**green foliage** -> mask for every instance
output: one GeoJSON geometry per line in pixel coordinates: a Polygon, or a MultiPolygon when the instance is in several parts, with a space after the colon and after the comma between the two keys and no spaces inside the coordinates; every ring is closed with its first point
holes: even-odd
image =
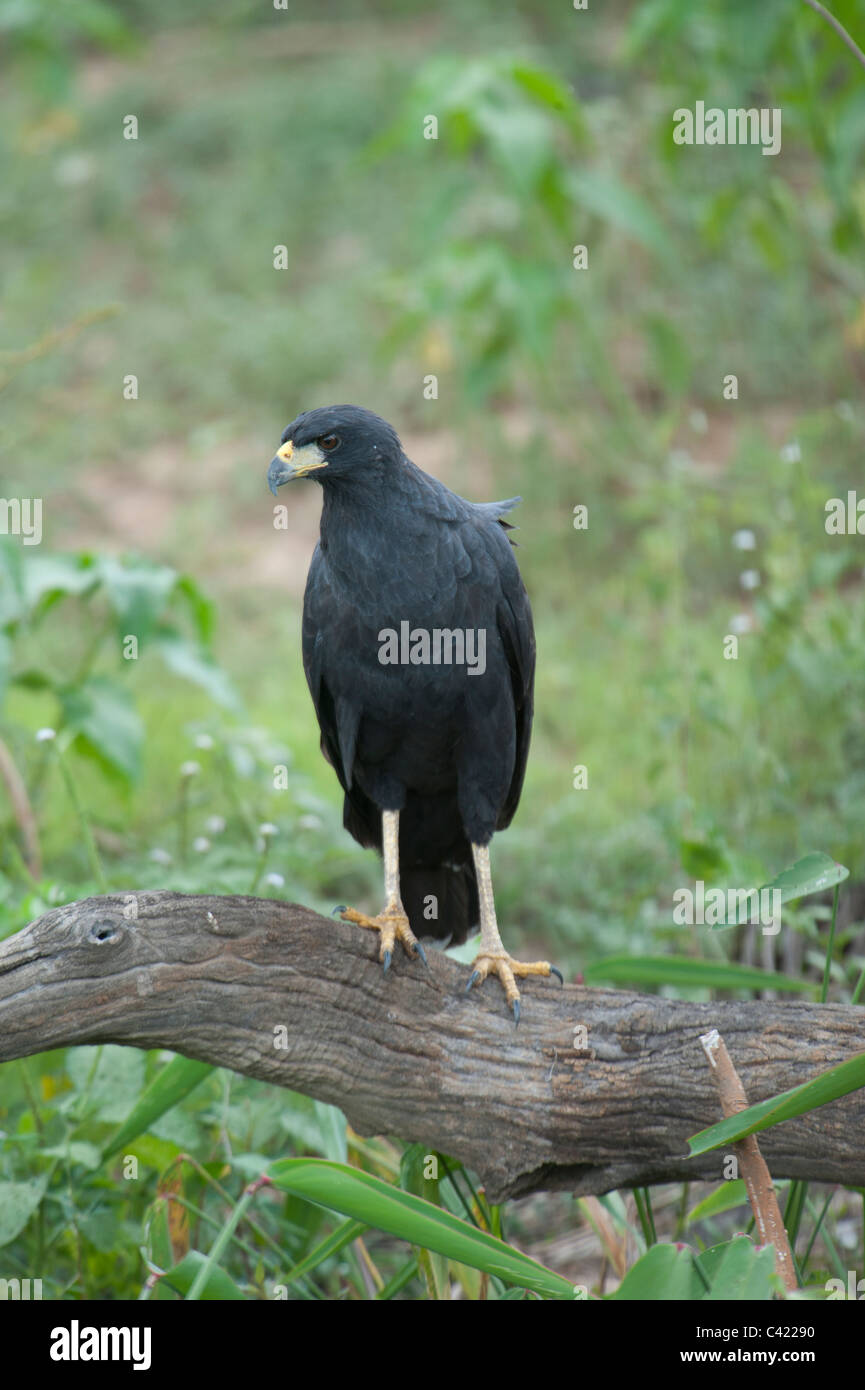
{"type": "Polygon", "coordinates": [[[632,1266],[611,1299],[619,1301],[636,1300],[679,1300],[702,1301],[729,1300],[768,1300],[782,1291],[782,1284],[774,1271],[775,1253],[773,1246],[757,1248],[747,1236],[738,1236],[732,1240],[697,1253],[686,1246],[656,1244],[632,1266]]]}
{"type": "Polygon", "coordinates": [[[213,624],[212,609],[191,577],[138,557],[125,560],[89,552],[73,556],[36,553],[24,562],[23,551],[8,544],[0,548],[0,632],[5,640],[0,648],[0,693],[16,687],[53,696],[52,728],[68,733],[72,749],[131,787],[139,778],[144,728],[127,683],[115,673],[152,649],[172,672],[201,685],[213,699],[235,709],[238,701],[226,676],[215,664],[209,650],[213,624]],[[64,631],[72,627],[81,656],[71,672],[64,661],[64,631]],[[101,653],[114,647],[113,673],[100,673],[94,669],[101,653]],[[184,617],[192,632],[183,633],[184,617]]]}

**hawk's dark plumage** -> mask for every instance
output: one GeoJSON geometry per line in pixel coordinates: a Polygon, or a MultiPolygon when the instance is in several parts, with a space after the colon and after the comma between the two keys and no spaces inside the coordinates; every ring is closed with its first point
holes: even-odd
{"type": "Polygon", "coordinates": [[[509,825],[520,798],[531,732],[535,646],[530,606],[502,518],[520,499],[484,504],[468,502],[414,465],[404,454],[394,429],[366,409],[342,404],[301,414],[283,433],[284,448],[271,464],[270,487],[307,473],[321,483],[324,497],[320,538],[309,569],[303,612],[303,661],[321,731],[321,746],[344,788],[344,825],[362,845],[382,848],[382,811],[399,811],[399,867],[402,899],[415,935],[449,936],[458,944],[478,921],[478,895],[470,842],[486,846],[495,831],[509,825]],[[380,663],[381,632],[410,628],[485,631],[485,671],[470,675],[468,665],[380,663]],[[430,897],[437,901],[437,920],[423,914],[430,897]]]}

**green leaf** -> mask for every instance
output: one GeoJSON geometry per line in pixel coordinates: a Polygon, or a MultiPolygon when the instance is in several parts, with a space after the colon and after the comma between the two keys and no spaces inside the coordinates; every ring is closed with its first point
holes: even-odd
{"type": "Polygon", "coordinates": [[[432,1251],[553,1299],[574,1298],[573,1286],[564,1278],[449,1212],[366,1173],[341,1165],[317,1159],[288,1159],[275,1162],[267,1172],[276,1187],[432,1251]]]}
{"type": "Polygon", "coordinates": [[[569,175],[569,184],[577,203],[604,220],[616,226],[668,264],[674,261],[670,237],[646,200],[615,178],[602,175],[593,170],[573,171],[569,175]]]}
{"type": "Polygon", "coordinates": [[[349,1219],[340,1224],[338,1228],[325,1238],[298,1263],[291,1268],[284,1279],[285,1284],[293,1283],[310,1273],[327,1259],[334,1256],[368,1229],[364,1224],[349,1219]]]}
{"type": "Polygon", "coordinates": [[[213,661],[204,648],[189,641],[178,633],[162,628],[155,645],[167,667],[175,674],[202,687],[215,702],[232,709],[238,709],[240,702],[226,673],[213,661]]]}
{"type": "Polygon", "coordinates": [[[826,854],[819,852],[811,852],[777,875],[766,887],[780,890],[782,904],[832,887],[849,877],[849,870],[826,854]]]}
{"type": "Polygon", "coordinates": [[[101,1155],[98,1147],[85,1141],[72,1141],[68,1143],[40,1149],[42,1156],[56,1157],[62,1160],[78,1164],[92,1171],[97,1169],[101,1162],[101,1155]]]}
{"type": "Polygon", "coordinates": [[[687,1216],[687,1224],[694,1224],[698,1221],[724,1213],[748,1203],[747,1189],[744,1180],[737,1179],[723,1182],[712,1192],[693,1207],[687,1216]]]}
{"type": "Polygon", "coordinates": [[[741,1236],[697,1254],[687,1246],[656,1244],[632,1266],[610,1299],[616,1301],[677,1301],[758,1300],[769,1299],[779,1291],[775,1268],[775,1253],[772,1245],[758,1249],[748,1237],[741,1236]]]}
{"type": "Polygon", "coordinates": [[[193,622],[196,636],[205,647],[210,643],[214,633],[216,612],[214,602],[209,599],[190,575],[180,575],[176,587],[178,596],[185,599],[193,622]]]}
{"type": "Polygon", "coordinates": [[[314,1113],[318,1122],[321,1139],[320,1150],[323,1156],[334,1161],[345,1163],[347,1158],[347,1122],[344,1114],[338,1107],[319,1101],[313,1101],[314,1113]]]}
{"type": "Polygon", "coordinates": [[[688,1247],[657,1243],[628,1270],[617,1290],[610,1296],[610,1301],[678,1301],[699,1299],[705,1290],[694,1267],[694,1252],[688,1247]]]}
{"type": "Polygon", "coordinates": [[[691,1156],[699,1155],[726,1143],[735,1142],[744,1137],[814,1110],[851,1092],[865,1087],[865,1052],[824,1072],[812,1080],[788,1091],[754,1105],[690,1138],[689,1143],[691,1156]]]}
{"type": "MultiPolygon", "coordinates": [[[[205,1257],[199,1250],[190,1250],[180,1262],[162,1275],[160,1282],[166,1283],[183,1295],[187,1295],[195,1280],[205,1263],[205,1257]]],[[[217,1265],[212,1268],[202,1289],[198,1296],[205,1300],[245,1301],[245,1296],[236,1283],[217,1265]]]]}
{"type": "Polygon", "coordinates": [[[98,585],[98,577],[87,554],[73,556],[38,554],[29,559],[23,570],[23,589],[25,602],[28,610],[34,611],[38,608],[44,611],[60,598],[68,596],[80,596],[98,585]]]}
{"type": "Polygon", "coordinates": [[[145,1090],[116,1132],[108,1141],[102,1152],[103,1161],[120,1151],[139,1135],[146,1131],[163,1115],[187,1095],[216,1069],[211,1064],[176,1055],[161,1071],[145,1090]]]}
{"type": "Polygon", "coordinates": [[[44,1174],[37,1178],[20,1182],[0,1182],[0,1247],[9,1243],[22,1231],[41,1202],[47,1187],[48,1174],[44,1174]]]}
{"type": "Polygon", "coordinates": [[[813,982],[730,962],[702,960],[679,956],[633,956],[622,954],[604,958],[591,964],[584,972],[587,984],[601,981],[632,982],[724,989],[773,989],[791,992],[813,992],[813,982]]]}
{"type": "Polygon", "coordinates": [[[554,112],[565,121],[574,136],[579,138],[586,132],[581,109],[573,91],[548,70],[516,63],[510,67],[510,75],[515,82],[540,105],[554,112]]]}
{"type": "MultiPolygon", "coordinates": [[[[812,852],[781,872],[772,880],[757,891],[758,896],[764,892],[776,891],[780,893],[781,904],[833,887],[849,877],[849,870],[829,856],[821,852],[812,852]]],[[[749,920],[750,910],[744,903],[734,915],[733,922],[719,923],[718,927],[737,925],[749,920]]]]}
{"type": "Polygon", "coordinates": [[[702,1294],[703,1301],[731,1300],[756,1301],[770,1300],[778,1290],[778,1279],[775,1273],[775,1249],[771,1244],[758,1249],[749,1237],[742,1235],[701,1252],[696,1259],[710,1286],[709,1291],[702,1294]]]}
{"type": "Polygon", "coordinates": [[[65,689],[60,696],[67,726],[76,734],[76,751],[91,758],[129,783],[136,781],[140,772],[140,762],[143,739],[143,728],[128,691],[109,678],[96,676],[78,686],[65,689]]]}
{"type": "Polygon", "coordinates": [[[143,644],[163,614],[179,577],[174,569],[135,559],[124,562],[112,555],[99,555],[95,568],[103,585],[106,597],[117,618],[118,636],[134,635],[143,644]]]}
{"type": "Polygon", "coordinates": [[[86,1097],[87,1107],[90,1117],[115,1124],[126,1112],[130,1103],[139,1093],[143,1084],[145,1061],[141,1051],[133,1047],[108,1044],[100,1046],[84,1046],[70,1049],[66,1055],[66,1071],[81,1098],[86,1097]]]}

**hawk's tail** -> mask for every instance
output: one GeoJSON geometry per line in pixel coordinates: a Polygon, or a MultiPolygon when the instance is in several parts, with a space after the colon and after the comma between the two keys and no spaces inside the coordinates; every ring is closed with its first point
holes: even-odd
{"type": "Polygon", "coordinates": [[[449,938],[448,945],[460,945],[479,924],[479,901],[473,862],[461,864],[444,863],[433,867],[400,867],[400,893],[412,930],[417,937],[449,938]]]}

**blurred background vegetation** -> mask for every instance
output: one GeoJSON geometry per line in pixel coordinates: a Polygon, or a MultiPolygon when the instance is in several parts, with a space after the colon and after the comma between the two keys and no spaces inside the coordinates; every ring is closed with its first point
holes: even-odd
{"type": "MultiPolygon", "coordinates": [[[[0,539],[0,728],[6,773],[0,795],[0,932],[7,935],[50,906],[108,887],[270,893],[328,910],[336,902],[377,903],[379,867],[343,833],[337,783],[323,760],[300,661],[299,603],[318,524],[319,490],[293,490],[288,531],[274,531],[264,474],[281,430],[300,410],[335,401],[364,403],[395,423],[411,458],[472,500],[522,494],[518,557],[534,605],[539,651],[535,735],[521,812],[493,850],[501,919],[512,945],[546,952],[572,974],[615,952],[757,959],[771,969],[818,971],[825,901],[791,911],[779,939],[732,932],[708,940],[672,924],[672,891],[694,880],[756,887],[806,851],[824,849],[849,867],[832,970],[832,997],[848,1000],[865,960],[865,621],[863,537],[826,535],[825,501],[865,487],[865,159],[865,71],[803,0],[634,0],[578,12],[552,0],[503,7],[484,0],[444,0],[431,11],[406,3],[293,0],[287,12],[245,1],[4,0],[0,207],[7,248],[0,334],[3,497],[44,497],[43,544],[0,539]],[[675,146],[672,111],[695,104],[782,108],[783,148],[675,146]],[[140,659],[123,660],[122,637],[139,633],[140,659]],[[273,765],[288,767],[288,790],[273,791],[273,765]],[[725,635],[739,635],[738,660],[724,660],[725,635]],[[139,119],[138,140],[122,138],[128,114],[139,119]],[[574,529],[575,506],[588,507],[588,529],[574,529]],[[127,376],[138,377],[138,400],[123,399],[127,376]],[[588,769],[588,789],[573,788],[575,766],[588,769]],[[738,377],[738,399],[722,397],[728,375],[738,377]]],[[[4,1069],[5,1178],[23,1183],[42,1140],[45,1193],[2,1252],[28,1269],[36,1241],[54,1296],[136,1296],[144,1199],[112,1191],[93,1155],[67,1147],[120,1118],[118,1094],[88,1109],[79,1053],[4,1069]]],[[[341,1118],[253,1083],[216,1075],[139,1144],[156,1174],[186,1149],[219,1168],[222,1134],[253,1155],[349,1152],[341,1118]]],[[[524,1245],[571,1274],[600,1269],[566,1198],[515,1203],[524,1245]]],[[[370,1270],[352,1245],[303,1294],[367,1297],[370,1270]]],[[[287,1252],[299,1259],[323,1214],[288,1198],[287,1252]]],[[[236,1278],[259,1297],[275,1271],[240,1254],[236,1278]]],[[[160,1059],[140,1057],[121,1091],[130,1100],[160,1059]]],[[[835,0],[833,12],[863,42],[861,6],[835,0]]],[[[377,1161],[396,1174],[401,1150],[381,1144],[377,1161]]]]}

